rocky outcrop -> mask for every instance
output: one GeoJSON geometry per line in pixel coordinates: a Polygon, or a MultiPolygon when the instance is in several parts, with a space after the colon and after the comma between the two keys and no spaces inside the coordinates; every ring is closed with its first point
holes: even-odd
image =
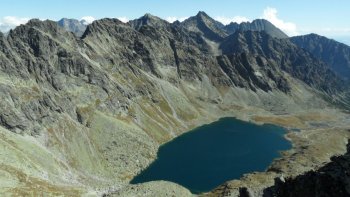
{"type": "Polygon", "coordinates": [[[326,37],[315,34],[307,34],[309,35],[291,37],[290,40],[299,47],[304,49],[308,51],[315,57],[327,63],[334,72],[345,79],[350,80],[350,47],[344,44],[331,39],[326,38],[326,37]]]}
{"type": "Polygon", "coordinates": [[[240,53],[242,54],[225,55],[217,57],[219,65],[228,76],[234,85],[239,87],[246,88],[256,91],[260,89],[266,92],[271,91],[274,89],[277,89],[285,93],[289,93],[290,88],[288,83],[282,72],[275,72],[274,69],[269,63],[274,64],[266,59],[260,56],[253,55],[249,53],[240,53]]]}
{"type": "Polygon", "coordinates": [[[63,18],[61,20],[57,21],[57,24],[61,27],[68,31],[72,32],[77,36],[79,37],[83,35],[84,31],[85,31],[87,26],[86,21],[80,21],[75,19],[71,19],[63,18]]]}
{"type": "Polygon", "coordinates": [[[275,185],[269,188],[265,189],[264,194],[265,197],[272,196],[283,197],[312,196],[316,197],[325,196],[350,196],[350,177],[349,173],[350,165],[350,143],[348,143],[347,148],[347,153],[341,156],[335,156],[331,158],[331,162],[327,164],[319,169],[305,173],[294,178],[281,179],[277,178],[275,181],[275,185]]]}

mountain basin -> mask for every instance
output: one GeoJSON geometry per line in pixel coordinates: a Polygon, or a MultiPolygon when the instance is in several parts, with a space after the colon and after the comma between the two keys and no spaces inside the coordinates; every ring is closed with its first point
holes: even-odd
{"type": "Polygon", "coordinates": [[[269,124],[259,125],[243,121],[233,118],[223,118],[215,122],[197,128],[177,137],[171,141],[161,146],[158,151],[157,158],[152,164],[133,179],[130,183],[133,184],[159,180],[164,180],[174,182],[185,187],[195,194],[209,191],[229,180],[238,179],[244,174],[257,171],[265,171],[272,161],[280,156],[280,151],[286,150],[291,148],[291,144],[284,136],[286,130],[282,127],[269,124]]]}

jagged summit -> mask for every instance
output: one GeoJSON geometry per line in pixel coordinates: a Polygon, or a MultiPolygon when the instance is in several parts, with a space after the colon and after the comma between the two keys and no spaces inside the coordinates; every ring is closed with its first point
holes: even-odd
{"type": "Polygon", "coordinates": [[[141,27],[146,25],[156,27],[154,28],[163,27],[170,24],[170,23],[165,20],[162,19],[158,17],[148,13],[145,14],[145,15],[137,19],[129,21],[128,24],[129,24],[134,28],[137,30],[139,30],[141,27]]]}
{"type": "Polygon", "coordinates": [[[288,38],[288,36],[282,31],[276,27],[270,22],[264,19],[257,19],[251,22],[244,22],[239,24],[233,22],[225,26],[221,23],[213,19],[204,12],[200,11],[196,16],[191,17],[183,22],[183,25],[190,30],[193,31],[202,33],[208,40],[219,41],[224,38],[238,30],[247,31],[247,30],[258,31],[264,31],[270,35],[276,38],[288,38]]]}
{"type": "Polygon", "coordinates": [[[37,18],[32,18],[34,19],[30,19],[26,24],[30,25],[32,24],[36,24],[47,21],[49,20],[43,20],[43,21],[37,18]]]}
{"type": "Polygon", "coordinates": [[[225,37],[228,35],[223,28],[225,26],[224,25],[208,16],[205,12],[201,11],[195,16],[193,16],[189,18],[182,22],[183,26],[191,31],[197,32],[200,33],[206,38],[212,41],[216,41],[216,42],[220,41],[225,37]]]}
{"type": "Polygon", "coordinates": [[[67,32],[67,31],[60,27],[55,21],[47,20],[42,21],[38,19],[31,19],[25,24],[18,26],[9,32],[9,36],[12,37],[20,36],[19,37],[23,36],[21,34],[30,32],[30,29],[33,28],[39,31],[43,32],[48,33],[53,36],[60,36],[68,33],[67,32]]]}
{"type": "Polygon", "coordinates": [[[111,26],[118,25],[127,25],[118,19],[116,18],[103,18],[101,19],[93,21],[91,24],[87,25],[90,26],[104,26],[113,25],[111,26]]]}
{"type": "MultiPolygon", "coordinates": [[[[77,44],[77,40],[76,36],[72,33],[67,31],[58,25],[55,21],[47,20],[42,21],[38,19],[32,19],[25,24],[21,25],[10,31],[8,37],[7,35],[7,40],[10,46],[13,45],[15,49],[18,54],[16,56],[23,58],[29,57],[33,54],[36,58],[40,56],[46,59],[56,54],[57,50],[63,46],[70,47],[77,44]],[[19,46],[18,43],[21,43],[22,46],[19,46]],[[24,46],[25,50],[21,49],[24,46]]],[[[40,63],[44,64],[43,62],[40,63]]]]}
{"type": "Polygon", "coordinates": [[[288,38],[288,36],[283,32],[272,24],[272,23],[267,20],[263,19],[257,19],[251,22],[243,22],[239,24],[237,23],[233,23],[233,22],[225,26],[224,28],[227,32],[231,34],[238,30],[242,30],[245,31],[249,30],[254,31],[264,31],[273,37],[280,38],[288,38]]]}
{"type": "Polygon", "coordinates": [[[196,17],[207,18],[211,18],[207,13],[203,11],[199,11],[196,15],[196,17]]]}
{"type": "Polygon", "coordinates": [[[62,27],[68,31],[72,32],[79,37],[82,36],[82,35],[86,29],[87,25],[85,20],[78,21],[80,20],[74,19],[62,18],[61,20],[57,21],[57,24],[62,27]]]}
{"type": "MultiPolygon", "coordinates": [[[[207,13],[203,11],[199,11],[196,15],[189,18],[182,22],[176,21],[171,24],[178,26],[180,25],[188,30],[193,32],[200,33],[205,38],[210,41],[219,42],[224,38],[238,30],[242,30],[245,31],[249,30],[256,31],[264,31],[274,37],[279,38],[288,38],[288,36],[283,32],[268,21],[264,19],[258,19],[251,22],[235,23],[231,23],[226,26],[210,17],[207,13]]],[[[146,25],[158,28],[169,26],[170,23],[165,20],[153,15],[147,12],[145,15],[137,19],[131,20],[127,23],[135,29],[139,31],[141,27],[146,25]]],[[[82,36],[87,26],[86,22],[73,19],[64,18],[57,22],[61,26],[68,31],[75,33],[78,37],[82,36]]]]}
{"type": "Polygon", "coordinates": [[[204,11],[199,11],[197,14],[197,16],[201,16],[201,15],[209,17],[204,11]]]}
{"type": "Polygon", "coordinates": [[[159,20],[160,18],[156,16],[151,14],[152,13],[147,13],[143,16],[139,18],[146,18],[155,20],[159,20]]]}
{"type": "Polygon", "coordinates": [[[247,31],[247,30],[258,31],[264,31],[270,35],[277,38],[288,38],[288,36],[283,32],[268,21],[263,19],[258,19],[251,22],[244,22],[240,24],[236,23],[231,23],[226,26],[219,22],[213,19],[204,12],[200,11],[197,15],[189,18],[182,23],[184,27],[192,31],[198,32],[204,35],[208,39],[216,42],[220,41],[224,38],[238,30],[247,31]]]}
{"type": "Polygon", "coordinates": [[[52,30],[56,30],[58,27],[57,23],[55,21],[47,20],[43,20],[43,21],[39,19],[31,19],[25,24],[19,26],[14,29],[15,30],[19,27],[35,27],[42,30],[47,31],[51,31],[50,28],[52,28],[52,30]]]}
{"type": "Polygon", "coordinates": [[[213,25],[216,27],[220,29],[223,29],[224,27],[224,26],[221,22],[217,21],[211,17],[205,12],[203,11],[199,11],[196,16],[198,19],[204,22],[208,23],[208,25],[214,24],[213,25]]]}
{"type": "Polygon", "coordinates": [[[88,25],[85,31],[81,37],[83,39],[89,35],[94,34],[98,35],[99,34],[105,34],[117,31],[117,27],[124,27],[122,28],[129,26],[129,24],[128,23],[124,23],[118,19],[116,18],[104,18],[102,19],[96,20],[92,22],[92,23],[88,25]]]}

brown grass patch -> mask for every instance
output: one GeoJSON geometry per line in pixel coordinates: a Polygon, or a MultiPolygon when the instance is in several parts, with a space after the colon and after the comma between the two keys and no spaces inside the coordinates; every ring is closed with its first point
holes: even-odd
{"type": "Polygon", "coordinates": [[[333,117],[323,113],[312,112],[310,113],[305,114],[301,115],[298,115],[298,116],[301,120],[308,121],[321,121],[333,119],[331,118],[333,117]]]}
{"type": "Polygon", "coordinates": [[[264,123],[269,123],[283,126],[290,127],[294,127],[303,128],[306,126],[305,124],[300,118],[292,116],[277,116],[279,117],[271,116],[256,116],[252,118],[254,121],[264,123]]]}

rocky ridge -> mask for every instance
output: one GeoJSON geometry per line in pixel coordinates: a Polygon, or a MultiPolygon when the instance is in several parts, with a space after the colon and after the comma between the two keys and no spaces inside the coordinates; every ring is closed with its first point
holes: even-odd
{"type": "Polygon", "coordinates": [[[299,47],[304,49],[308,51],[315,57],[323,61],[328,64],[333,71],[340,76],[348,80],[350,77],[350,47],[344,44],[331,39],[326,38],[326,37],[315,34],[307,34],[309,35],[291,37],[290,40],[299,47]]]}
{"type": "Polygon", "coordinates": [[[241,31],[264,31],[271,36],[275,38],[279,38],[284,39],[289,37],[284,33],[284,32],[277,28],[271,23],[267,20],[263,19],[257,19],[250,22],[243,22],[239,24],[237,23],[232,22],[224,27],[224,28],[227,32],[231,34],[235,32],[240,30],[241,31]]]}
{"type": "Polygon", "coordinates": [[[350,168],[350,142],[347,146],[347,151],[344,155],[332,157],[330,162],[324,166],[314,171],[313,170],[305,173],[294,178],[280,179],[276,178],[274,186],[267,188],[264,192],[264,196],[290,196],[288,197],[297,196],[316,196],[314,197],[323,196],[350,196],[350,177],[348,172],[350,168]]]}

